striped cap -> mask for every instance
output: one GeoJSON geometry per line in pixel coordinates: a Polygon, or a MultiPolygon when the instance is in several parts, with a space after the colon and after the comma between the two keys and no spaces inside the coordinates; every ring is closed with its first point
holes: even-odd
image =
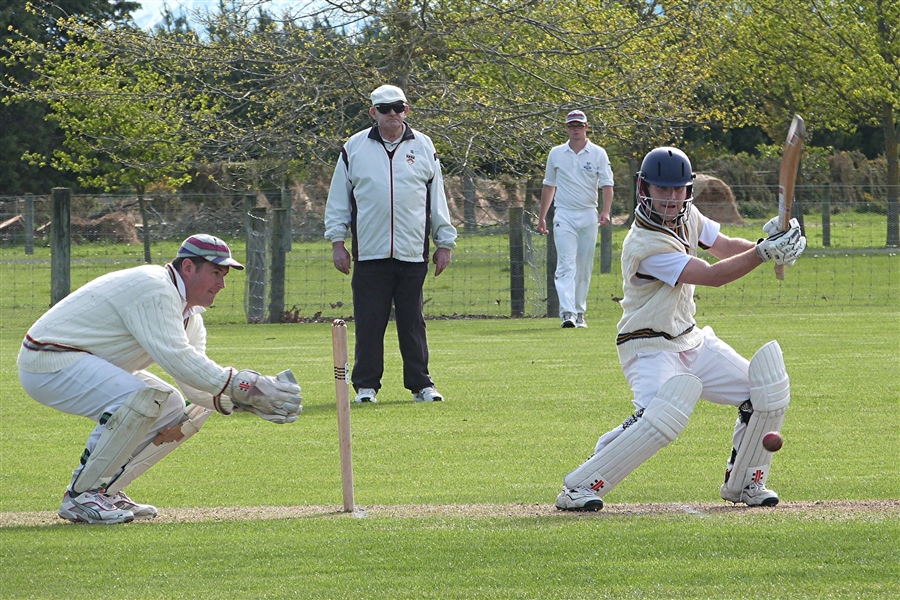
{"type": "Polygon", "coordinates": [[[573,110],[567,114],[566,120],[566,124],[573,122],[587,123],[587,118],[584,112],[577,110],[573,110]]]}
{"type": "Polygon", "coordinates": [[[236,260],[232,258],[231,251],[225,242],[219,238],[208,234],[196,234],[187,238],[182,244],[177,254],[176,258],[180,258],[185,257],[190,258],[197,257],[205,259],[215,264],[225,266],[232,267],[236,269],[243,270],[244,266],[236,260]]]}

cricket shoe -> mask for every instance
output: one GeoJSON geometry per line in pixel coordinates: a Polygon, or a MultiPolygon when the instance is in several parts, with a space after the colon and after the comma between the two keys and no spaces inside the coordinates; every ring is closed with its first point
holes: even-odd
{"type": "Polygon", "coordinates": [[[376,403],[376,390],[369,388],[360,388],[357,393],[355,400],[356,403],[376,403]]]}
{"type": "Polygon", "coordinates": [[[71,492],[67,490],[64,496],[63,501],[58,513],[61,518],[76,523],[101,524],[110,524],[127,523],[133,521],[135,517],[131,510],[121,509],[111,503],[106,495],[98,491],[89,491],[73,496],[71,492]]]}
{"type": "Polygon", "coordinates": [[[440,402],[444,400],[443,396],[433,387],[427,387],[414,394],[412,398],[414,402],[440,402]]]}
{"type": "Polygon", "coordinates": [[[772,507],[776,506],[779,501],[778,495],[775,491],[767,489],[763,484],[752,482],[744,488],[738,496],[726,488],[726,485],[722,485],[720,489],[720,494],[723,499],[735,503],[743,503],[751,507],[755,506],[772,507]]]}
{"type": "Polygon", "coordinates": [[[558,510],[587,512],[592,511],[600,511],[603,507],[603,501],[590,487],[582,486],[572,489],[564,486],[556,501],[556,507],[558,510]]]}
{"type": "Polygon", "coordinates": [[[587,328],[588,326],[585,320],[583,313],[577,313],[575,320],[575,328],[587,328]]]}
{"type": "Polygon", "coordinates": [[[151,519],[157,516],[158,510],[154,506],[147,504],[139,504],[130,499],[122,490],[113,495],[105,495],[109,502],[120,509],[129,511],[133,514],[135,519],[151,519]]]}
{"type": "Polygon", "coordinates": [[[562,325],[561,323],[562,328],[576,328],[575,314],[569,312],[565,312],[562,316],[562,325]]]}

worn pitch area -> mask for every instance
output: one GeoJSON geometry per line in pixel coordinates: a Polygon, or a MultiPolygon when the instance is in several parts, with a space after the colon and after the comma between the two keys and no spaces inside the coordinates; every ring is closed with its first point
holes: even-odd
{"type": "MultiPolygon", "coordinates": [[[[687,514],[699,517],[726,515],[760,515],[768,513],[806,514],[812,518],[840,520],[857,518],[900,519],[900,499],[896,500],[846,501],[841,500],[784,502],[773,508],[754,508],[726,503],[607,504],[601,511],[586,513],[558,511],[552,504],[506,504],[502,505],[482,504],[450,505],[376,505],[358,506],[354,513],[346,513],[338,506],[281,506],[174,508],[161,507],[159,515],[154,519],[134,522],[128,526],[143,526],[161,523],[193,523],[308,518],[480,518],[525,517],[610,518],[626,516],[646,516],[687,514]]],[[[0,527],[74,525],[59,518],[55,512],[0,512],[0,527]]]]}

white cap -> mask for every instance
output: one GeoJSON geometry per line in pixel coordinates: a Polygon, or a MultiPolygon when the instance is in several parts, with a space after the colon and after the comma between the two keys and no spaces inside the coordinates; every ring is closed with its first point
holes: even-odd
{"type": "Polygon", "coordinates": [[[404,93],[400,88],[392,85],[383,85],[372,91],[371,98],[372,106],[383,104],[390,104],[400,102],[408,104],[408,102],[404,93]]]}
{"type": "Polygon", "coordinates": [[[573,122],[587,123],[587,118],[584,112],[578,110],[574,110],[569,112],[566,118],[566,124],[573,122]]]}

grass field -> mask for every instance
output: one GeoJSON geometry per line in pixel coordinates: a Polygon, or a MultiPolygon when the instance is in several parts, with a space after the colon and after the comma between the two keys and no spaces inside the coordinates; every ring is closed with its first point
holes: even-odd
{"type": "Polygon", "coordinates": [[[38,405],[20,390],[14,358],[29,322],[2,317],[0,338],[0,598],[47,598],[104,595],[131,598],[894,598],[900,595],[900,448],[896,417],[900,402],[900,308],[894,300],[861,306],[785,301],[710,309],[701,300],[698,318],[747,357],[769,339],[779,339],[792,383],[792,400],[784,427],[785,447],[776,457],[769,483],[783,498],[774,510],[725,505],[718,495],[736,412],[702,401],[681,437],[642,466],[606,497],[608,507],[594,515],[560,514],[551,507],[564,476],[588,456],[598,435],[622,421],[632,409],[615,353],[615,304],[598,308],[587,330],[562,330],[555,319],[428,321],[433,373],[446,403],[415,405],[402,387],[394,327],[389,328],[386,378],[377,405],[352,406],[357,514],[342,514],[329,324],[256,325],[214,324],[210,329],[209,355],[218,362],[272,372],[291,366],[304,388],[304,413],[294,425],[274,426],[249,415],[212,416],[203,431],[128,488],[134,499],[158,506],[161,514],[154,522],[107,527],[76,526],[58,519],[54,512],[92,424],[38,405]]]}

